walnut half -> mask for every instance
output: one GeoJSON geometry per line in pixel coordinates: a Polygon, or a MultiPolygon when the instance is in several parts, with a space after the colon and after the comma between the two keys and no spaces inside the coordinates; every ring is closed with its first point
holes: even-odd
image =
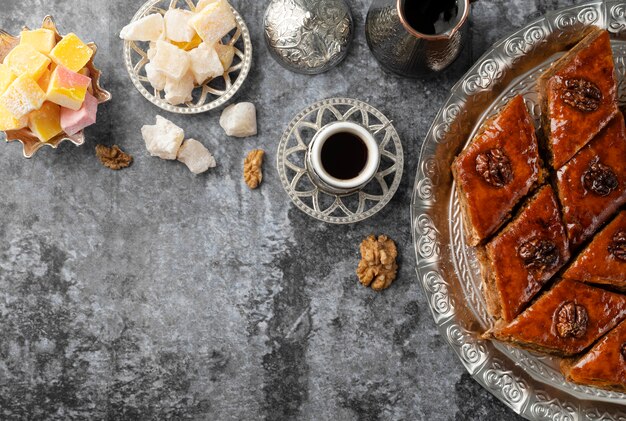
{"type": "Polygon", "coordinates": [[[564,302],[557,310],[555,316],[556,331],[561,338],[580,338],[584,336],[587,330],[588,318],[588,314],[586,309],[584,306],[571,302],[564,302]]]}
{"type": "Polygon", "coordinates": [[[117,145],[110,147],[103,145],[97,145],[95,149],[96,149],[96,155],[102,164],[108,168],[115,170],[119,170],[128,167],[132,164],[133,160],[132,156],[123,152],[117,145]]]}
{"type": "Polygon", "coordinates": [[[395,279],[398,268],[396,260],[397,256],[397,249],[394,241],[383,235],[376,238],[373,234],[364,240],[360,246],[360,250],[362,258],[358,265],[357,274],[361,283],[365,286],[369,286],[376,291],[380,291],[389,287],[395,279]]]}
{"type": "Polygon", "coordinates": [[[255,189],[259,186],[262,181],[263,176],[262,171],[263,160],[265,152],[260,149],[255,149],[250,152],[247,156],[244,161],[244,179],[246,183],[250,189],[255,189]]]}

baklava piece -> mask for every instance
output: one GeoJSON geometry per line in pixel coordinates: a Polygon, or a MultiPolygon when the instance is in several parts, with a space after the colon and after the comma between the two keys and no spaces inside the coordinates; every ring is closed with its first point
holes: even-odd
{"type": "Polygon", "coordinates": [[[478,245],[495,233],[510,216],[511,211],[534,187],[543,182],[542,162],[539,156],[537,140],[533,123],[522,97],[518,95],[508,103],[500,113],[488,120],[468,146],[455,160],[452,165],[452,170],[464,214],[468,243],[473,246],[478,245]]]}
{"type": "Polygon", "coordinates": [[[489,331],[485,334],[485,338],[493,338],[527,350],[543,352],[563,357],[570,357],[585,351],[599,338],[612,329],[626,317],[626,296],[608,291],[575,281],[563,280],[542,296],[509,324],[500,321],[489,331]]]}
{"type": "Polygon", "coordinates": [[[583,147],[601,131],[618,112],[617,97],[617,83],[609,35],[606,30],[597,29],[587,36],[544,73],[539,82],[542,108],[542,126],[547,139],[547,148],[550,153],[553,168],[558,169],[566,163],[583,147]]]}
{"type": "Polygon", "coordinates": [[[626,322],[622,322],[621,324],[602,339],[586,354],[577,360],[564,360],[561,365],[561,368],[568,381],[586,385],[590,385],[601,388],[619,392],[626,392],[626,322]]]}
{"type": "Polygon", "coordinates": [[[593,235],[597,229],[609,219],[626,201],[626,131],[624,125],[624,118],[621,113],[592,141],[586,146],[567,164],[557,172],[557,183],[559,196],[562,206],[565,224],[572,247],[578,246],[593,235]]]}
{"type": "Polygon", "coordinates": [[[546,185],[529,201],[516,217],[500,234],[487,244],[481,260],[483,271],[484,287],[488,303],[488,310],[492,316],[508,321],[513,320],[543,287],[570,258],[569,246],[565,229],[563,225],[557,199],[552,187],[546,185]]]}
{"type": "Polygon", "coordinates": [[[626,292],[626,211],[623,211],[605,228],[599,233],[579,256],[563,275],[564,278],[595,284],[607,285],[626,292]]]}

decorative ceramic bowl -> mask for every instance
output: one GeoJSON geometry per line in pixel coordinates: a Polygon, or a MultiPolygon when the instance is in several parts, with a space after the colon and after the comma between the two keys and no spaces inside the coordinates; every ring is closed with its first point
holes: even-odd
{"type": "MultiPolygon", "coordinates": [[[[27,128],[18,130],[6,131],[6,142],[18,141],[22,143],[24,157],[31,158],[41,147],[48,146],[56,149],[63,141],[67,140],[78,146],[82,145],[86,142],[83,130],[73,135],[68,135],[64,131],[47,142],[42,142],[27,128]]],[[[100,70],[95,67],[94,61],[97,51],[97,47],[95,43],[89,43],[88,46],[95,52],[86,66],[90,72],[90,76],[92,79],[93,96],[98,100],[98,105],[111,100],[111,94],[100,86],[99,81],[101,74],[100,70]]],[[[11,50],[20,43],[20,38],[13,36],[0,29],[0,62],[2,62],[11,50]]],[[[57,42],[63,38],[58,31],[52,16],[45,16],[41,27],[55,32],[57,42]]],[[[25,26],[24,30],[29,30],[25,26]]]]}
{"type": "MultiPolygon", "coordinates": [[[[184,104],[175,106],[166,101],[164,92],[153,88],[146,77],[145,66],[149,61],[147,54],[150,43],[144,42],[124,41],[124,54],[126,67],[132,81],[139,92],[152,103],[162,109],[173,113],[186,114],[193,114],[202,113],[220,107],[233,97],[243,84],[250,70],[252,62],[252,45],[249,31],[240,14],[234,8],[233,11],[237,24],[237,28],[224,38],[221,42],[235,47],[235,57],[231,66],[222,77],[215,78],[194,89],[192,101],[184,104]]],[[[193,0],[148,0],[138,11],[132,19],[131,23],[151,14],[157,13],[164,14],[167,10],[175,8],[195,11],[193,0]]]]}

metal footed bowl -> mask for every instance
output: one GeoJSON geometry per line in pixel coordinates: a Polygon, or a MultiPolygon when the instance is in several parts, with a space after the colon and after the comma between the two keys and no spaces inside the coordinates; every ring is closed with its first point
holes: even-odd
{"type": "MultiPolygon", "coordinates": [[[[20,141],[23,146],[23,155],[27,158],[31,158],[40,149],[45,146],[51,147],[55,149],[63,142],[67,140],[78,146],[83,145],[85,141],[84,131],[81,131],[71,136],[63,132],[47,142],[42,142],[27,128],[11,131],[5,132],[7,142],[20,141]]],[[[100,86],[99,82],[101,74],[100,70],[95,67],[94,61],[97,51],[97,47],[95,43],[89,43],[88,46],[95,52],[86,67],[89,69],[92,82],[93,95],[98,100],[98,104],[102,104],[111,100],[111,94],[100,86]]],[[[15,37],[4,31],[0,30],[0,62],[3,62],[5,58],[14,47],[19,44],[19,37],[15,37]]],[[[43,21],[42,28],[50,29],[56,33],[57,42],[62,38],[57,28],[52,16],[46,16],[43,21]]]]}
{"type": "Polygon", "coordinates": [[[419,161],[411,208],[413,237],[417,261],[417,273],[440,331],[474,379],[516,412],[529,419],[540,420],[626,420],[626,395],[566,382],[554,358],[524,351],[496,342],[481,340],[480,335],[494,323],[487,312],[481,289],[480,266],[473,249],[465,244],[461,211],[451,175],[450,164],[484,120],[495,113],[518,93],[523,96],[538,127],[541,114],[536,83],[540,74],[578,40],[586,27],[593,26],[606,28],[611,35],[619,86],[620,106],[626,106],[626,3],[622,0],[592,2],[555,11],[531,23],[494,45],[453,88],[450,96],[438,114],[424,142],[419,161]]]}
{"type": "MultiPolygon", "coordinates": [[[[194,114],[206,112],[222,106],[232,98],[242,86],[249,73],[252,62],[252,45],[249,31],[244,21],[239,13],[233,9],[238,27],[222,40],[225,44],[232,45],[236,48],[235,57],[231,66],[222,77],[217,77],[206,82],[201,86],[194,89],[192,101],[178,106],[172,105],[165,100],[163,91],[155,90],[148,81],[144,68],[149,61],[147,54],[149,43],[145,42],[124,41],[124,54],[126,67],[132,81],[139,92],[152,103],[162,109],[173,113],[186,114],[194,114]]],[[[136,13],[131,22],[134,22],[148,15],[155,13],[163,14],[169,9],[175,8],[191,10],[195,10],[194,2],[190,0],[148,0],[136,13]]]]}

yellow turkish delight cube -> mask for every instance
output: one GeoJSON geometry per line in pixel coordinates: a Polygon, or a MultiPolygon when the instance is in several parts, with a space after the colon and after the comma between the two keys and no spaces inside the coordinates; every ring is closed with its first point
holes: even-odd
{"type": "Polygon", "coordinates": [[[50,70],[46,70],[44,73],[37,81],[38,84],[43,91],[47,91],[50,81],[52,72],[50,70]]]}
{"type": "Polygon", "coordinates": [[[8,66],[4,65],[5,64],[0,63],[0,95],[5,92],[8,87],[9,87],[16,77],[11,71],[8,66]]]}
{"type": "Polygon", "coordinates": [[[44,54],[49,54],[56,44],[56,34],[51,30],[43,28],[33,30],[26,30],[21,32],[20,39],[20,44],[30,45],[38,51],[44,54]]]}
{"type": "Polygon", "coordinates": [[[74,72],[77,72],[87,64],[95,52],[90,47],[82,42],[78,36],[73,33],[71,33],[62,38],[50,53],[50,58],[57,64],[65,67],[74,72]]]}
{"type": "Polygon", "coordinates": [[[51,63],[50,59],[30,45],[24,44],[25,45],[20,44],[10,51],[6,57],[4,62],[16,76],[20,76],[24,75],[34,80],[38,80],[40,78],[51,63]]]}
{"type": "Polygon", "coordinates": [[[203,41],[202,40],[198,34],[195,34],[193,39],[189,42],[176,42],[172,41],[172,44],[176,45],[176,46],[185,51],[189,51],[194,49],[198,47],[203,41]]]}
{"type": "Polygon", "coordinates": [[[9,87],[0,97],[0,106],[3,106],[14,118],[18,120],[35,110],[40,109],[46,98],[46,94],[33,79],[25,75],[21,75],[15,79],[9,87]]]}
{"type": "Polygon", "coordinates": [[[21,129],[27,127],[28,123],[28,117],[24,116],[20,119],[15,119],[12,114],[1,105],[0,106],[0,131],[16,130],[21,129]]]}
{"type": "Polygon", "coordinates": [[[39,110],[31,112],[28,118],[28,126],[34,135],[38,137],[41,142],[46,142],[53,138],[62,132],[61,122],[61,107],[56,104],[49,102],[45,102],[39,110]]]}

